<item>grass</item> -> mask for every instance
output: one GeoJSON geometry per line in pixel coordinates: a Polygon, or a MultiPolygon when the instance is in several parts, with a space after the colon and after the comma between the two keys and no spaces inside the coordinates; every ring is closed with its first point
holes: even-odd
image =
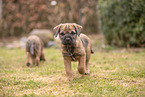
{"type": "Polygon", "coordinates": [[[69,82],[67,81],[64,68],[62,55],[60,50],[55,48],[50,48],[44,49],[47,61],[45,62],[41,62],[40,66],[35,66],[27,67],[25,64],[26,58],[25,49],[12,49],[0,48],[0,96],[13,96],[32,97],[37,96],[35,97],[44,96],[66,96],[89,97],[87,96],[96,97],[104,96],[107,97],[121,97],[119,96],[128,97],[145,97],[145,49],[139,52],[115,51],[97,51],[91,56],[90,67],[90,75],[83,77],[78,73],[77,68],[77,63],[74,62],[72,65],[73,70],[74,80],[69,82]]]}

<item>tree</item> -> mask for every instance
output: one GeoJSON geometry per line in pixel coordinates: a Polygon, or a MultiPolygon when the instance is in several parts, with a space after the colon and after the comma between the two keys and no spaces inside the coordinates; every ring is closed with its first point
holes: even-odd
{"type": "Polygon", "coordinates": [[[105,37],[107,43],[111,45],[119,46],[124,47],[128,47],[133,46],[131,47],[141,46],[145,46],[145,9],[145,0],[100,0],[98,6],[99,4],[99,15],[101,23],[101,29],[105,37]]]}
{"type": "Polygon", "coordinates": [[[0,20],[2,17],[2,0],[0,0],[0,20]]]}

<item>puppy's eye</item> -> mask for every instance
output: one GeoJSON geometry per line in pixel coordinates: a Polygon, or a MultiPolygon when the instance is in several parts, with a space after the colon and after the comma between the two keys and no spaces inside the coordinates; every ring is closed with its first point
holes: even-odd
{"type": "Polygon", "coordinates": [[[74,35],[76,33],[73,31],[70,33],[74,35]]]}
{"type": "Polygon", "coordinates": [[[62,31],[60,34],[61,35],[63,35],[61,36],[65,35],[62,31]]]}

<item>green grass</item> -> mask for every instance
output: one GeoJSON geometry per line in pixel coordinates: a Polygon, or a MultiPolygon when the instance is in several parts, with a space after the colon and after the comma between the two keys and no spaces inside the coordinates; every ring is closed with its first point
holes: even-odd
{"type": "Polygon", "coordinates": [[[74,80],[69,82],[66,77],[61,52],[59,49],[49,48],[44,50],[46,56],[47,62],[41,62],[40,66],[35,66],[27,67],[25,64],[26,58],[25,49],[12,49],[0,48],[0,96],[21,96],[25,97],[54,96],[58,97],[59,96],[66,96],[89,97],[87,96],[96,97],[104,96],[107,97],[121,97],[119,96],[126,97],[145,97],[145,50],[137,53],[135,52],[126,52],[128,51],[123,52],[117,51],[119,52],[110,51],[104,52],[100,51],[96,52],[91,56],[90,65],[90,75],[82,77],[77,70],[77,63],[74,62],[72,65],[73,70],[74,80]]]}

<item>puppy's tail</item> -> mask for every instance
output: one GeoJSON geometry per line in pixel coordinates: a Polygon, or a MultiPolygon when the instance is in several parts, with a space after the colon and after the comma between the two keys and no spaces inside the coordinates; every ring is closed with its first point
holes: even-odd
{"type": "Polygon", "coordinates": [[[32,45],[30,47],[30,51],[31,55],[34,55],[34,43],[32,43],[32,45]]]}

